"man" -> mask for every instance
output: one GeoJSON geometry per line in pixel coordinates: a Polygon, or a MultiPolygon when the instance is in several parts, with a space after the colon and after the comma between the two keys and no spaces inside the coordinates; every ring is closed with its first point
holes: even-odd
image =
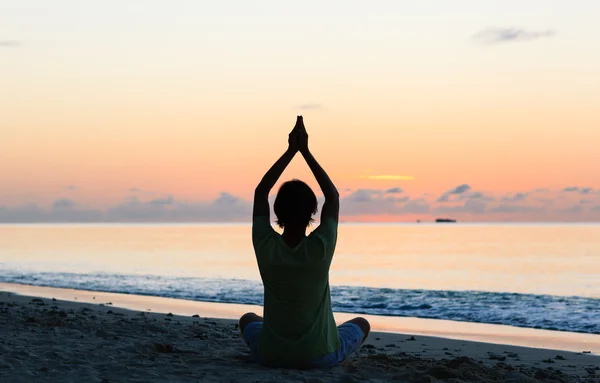
{"type": "Polygon", "coordinates": [[[348,355],[357,350],[366,339],[370,330],[369,322],[363,318],[356,318],[337,327],[332,313],[328,273],[336,245],[339,210],[339,193],[329,177],[310,152],[308,146],[308,135],[304,126],[302,116],[298,116],[295,126],[289,136],[288,149],[267,172],[255,190],[253,216],[252,239],[264,288],[264,318],[250,312],[240,318],[240,329],[254,359],[267,366],[297,368],[330,367],[343,361],[348,355]],[[317,200],[313,191],[304,182],[297,180],[288,181],[281,186],[274,204],[277,224],[284,230],[281,236],[271,227],[268,197],[269,193],[297,152],[302,155],[316,179],[325,197],[319,226],[306,237],[306,230],[317,211],[317,200]]]}

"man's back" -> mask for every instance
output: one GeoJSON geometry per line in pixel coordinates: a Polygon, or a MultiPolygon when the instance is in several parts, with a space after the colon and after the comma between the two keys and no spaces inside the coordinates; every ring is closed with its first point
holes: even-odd
{"type": "Polygon", "coordinates": [[[267,217],[254,217],[252,239],[264,287],[264,323],[258,346],[259,353],[266,362],[287,363],[301,362],[328,354],[336,350],[340,345],[338,332],[331,308],[330,292],[328,275],[337,239],[337,222],[332,219],[325,219],[320,226],[293,248],[287,245],[279,234],[274,231],[267,217]]]}
{"type": "Polygon", "coordinates": [[[330,367],[339,363],[358,349],[369,333],[370,327],[365,318],[355,318],[336,327],[332,311],[328,275],[337,239],[337,224],[339,217],[339,192],[325,171],[317,161],[308,148],[308,136],[301,116],[297,116],[296,124],[288,138],[288,148],[264,175],[254,191],[252,240],[264,286],[264,318],[252,312],[244,314],[239,321],[241,333],[250,350],[252,359],[264,364],[280,367],[330,367]],[[280,187],[274,202],[273,208],[278,226],[284,230],[282,236],[275,232],[270,223],[269,194],[296,153],[300,153],[313,174],[323,193],[324,201],[321,211],[321,225],[306,238],[305,233],[318,209],[317,196],[306,183],[296,179],[285,182],[280,187]]]}

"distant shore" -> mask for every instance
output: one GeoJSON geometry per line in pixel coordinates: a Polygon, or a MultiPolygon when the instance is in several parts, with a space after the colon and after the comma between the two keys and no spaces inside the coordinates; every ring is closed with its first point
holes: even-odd
{"type": "MultiPolygon", "coordinates": [[[[51,382],[84,381],[110,382],[114,381],[181,382],[210,381],[271,382],[273,373],[283,382],[368,382],[396,380],[413,381],[501,381],[600,382],[600,355],[600,336],[525,329],[514,329],[510,327],[407,318],[370,317],[375,331],[358,354],[331,370],[292,371],[267,369],[249,362],[246,347],[240,338],[235,320],[230,319],[249,309],[261,309],[242,305],[210,304],[172,299],[49,288],[0,283],[0,347],[0,382],[25,382],[40,380],[51,382]],[[537,342],[537,349],[493,343],[532,344],[537,342]],[[487,339],[490,343],[469,341],[464,338],[487,339]],[[571,349],[579,352],[559,351],[550,349],[571,349]],[[422,333],[438,334],[442,337],[426,336],[422,333]]],[[[347,319],[348,315],[336,314],[338,322],[347,319]]]]}

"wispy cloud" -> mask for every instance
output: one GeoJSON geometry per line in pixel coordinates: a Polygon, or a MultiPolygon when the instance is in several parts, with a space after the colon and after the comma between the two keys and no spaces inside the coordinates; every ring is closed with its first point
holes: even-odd
{"type": "Polygon", "coordinates": [[[507,28],[491,27],[481,31],[473,36],[473,39],[478,42],[490,45],[494,44],[503,43],[535,40],[543,38],[548,38],[554,36],[556,32],[552,30],[538,31],[530,31],[520,28],[513,27],[507,28]]]}
{"type": "Polygon", "coordinates": [[[305,110],[310,110],[323,109],[323,105],[318,103],[306,103],[308,104],[303,104],[298,106],[298,109],[305,110]]]}
{"type": "Polygon", "coordinates": [[[508,202],[515,202],[524,201],[528,198],[529,194],[528,192],[518,192],[513,194],[509,194],[503,197],[502,200],[508,202]]]}
{"type": "Polygon", "coordinates": [[[493,207],[488,211],[491,213],[518,214],[529,213],[539,213],[544,212],[545,208],[541,206],[519,205],[510,203],[504,203],[497,206],[493,207]]]}
{"type": "Polygon", "coordinates": [[[172,196],[167,196],[169,197],[154,199],[147,203],[151,204],[149,205],[160,206],[173,205],[175,201],[172,196]]]}
{"type": "Polygon", "coordinates": [[[61,199],[59,199],[54,202],[53,204],[53,208],[57,209],[64,208],[71,208],[76,206],[75,202],[69,199],[65,198],[61,199]]]}
{"type": "Polygon", "coordinates": [[[340,200],[340,210],[343,215],[353,216],[368,215],[376,215],[380,214],[387,215],[418,214],[424,214],[429,212],[431,207],[427,201],[421,198],[413,199],[409,196],[395,196],[394,193],[387,193],[387,190],[367,189],[359,189],[340,200]]]}
{"type": "Polygon", "coordinates": [[[478,200],[489,202],[491,201],[495,201],[496,199],[495,197],[485,194],[481,192],[472,192],[466,196],[467,199],[478,200]]]}
{"type": "Polygon", "coordinates": [[[396,188],[391,188],[386,190],[385,192],[389,194],[400,194],[404,192],[402,188],[398,187],[394,187],[396,188]]]}
{"type": "Polygon", "coordinates": [[[65,187],[67,188],[65,189],[72,191],[76,190],[78,188],[74,185],[69,185],[65,187]]]}
{"type": "Polygon", "coordinates": [[[594,188],[590,187],[585,187],[571,186],[563,189],[562,191],[568,193],[593,194],[591,193],[600,192],[600,190],[595,190],[594,188]]]}
{"type": "Polygon", "coordinates": [[[432,211],[436,214],[481,214],[485,213],[487,208],[487,204],[477,199],[467,199],[464,204],[453,206],[439,205],[432,211]]]}
{"type": "MultiPolygon", "coordinates": [[[[392,216],[421,215],[425,219],[429,216],[447,215],[451,218],[470,220],[474,217],[478,220],[521,220],[546,221],[554,219],[562,219],[590,221],[600,221],[600,210],[598,188],[574,186],[550,190],[543,194],[545,198],[537,198],[533,191],[505,193],[494,195],[474,190],[470,185],[465,183],[450,189],[441,194],[422,193],[412,196],[399,187],[364,189],[345,189],[347,193],[340,199],[340,214],[347,217],[370,216],[392,216]]],[[[0,222],[214,222],[228,222],[247,221],[251,219],[252,202],[229,193],[223,192],[214,200],[192,201],[182,200],[168,193],[156,193],[150,196],[143,192],[125,197],[120,203],[100,209],[91,208],[76,200],[63,196],[44,208],[34,204],[10,207],[0,205],[0,222]]],[[[321,207],[324,199],[319,198],[321,207]]]]}
{"type": "Polygon", "coordinates": [[[212,201],[195,202],[181,201],[171,196],[154,199],[148,202],[140,201],[137,197],[133,197],[118,205],[108,209],[105,215],[105,220],[112,222],[222,222],[247,220],[251,213],[252,207],[250,202],[228,193],[224,192],[212,201]]]}
{"type": "Polygon", "coordinates": [[[456,195],[460,195],[470,190],[471,190],[471,186],[467,184],[462,184],[460,185],[447,191],[443,194],[437,199],[437,202],[447,202],[449,201],[451,196],[456,195]]]}
{"type": "Polygon", "coordinates": [[[156,195],[159,194],[153,191],[144,190],[136,187],[132,187],[127,190],[128,192],[133,194],[150,196],[152,195],[156,195]]]}

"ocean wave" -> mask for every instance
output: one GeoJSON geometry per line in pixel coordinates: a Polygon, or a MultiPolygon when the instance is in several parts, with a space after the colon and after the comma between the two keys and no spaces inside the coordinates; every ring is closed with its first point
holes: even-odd
{"type": "MultiPolygon", "coordinates": [[[[600,299],[593,298],[476,291],[462,291],[398,289],[352,286],[331,286],[331,293],[333,311],[350,313],[389,316],[413,317],[496,324],[561,331],[600,334],[600,299]]],[[[3,269],[0,282],[107,292],[156,296],[198,301],[263,305],[263,287],[261,282],[237,279],[180,278],[149,275],[130,275],[95,273],[90,274],[41,272],[28,272],[3,269]]]]}

